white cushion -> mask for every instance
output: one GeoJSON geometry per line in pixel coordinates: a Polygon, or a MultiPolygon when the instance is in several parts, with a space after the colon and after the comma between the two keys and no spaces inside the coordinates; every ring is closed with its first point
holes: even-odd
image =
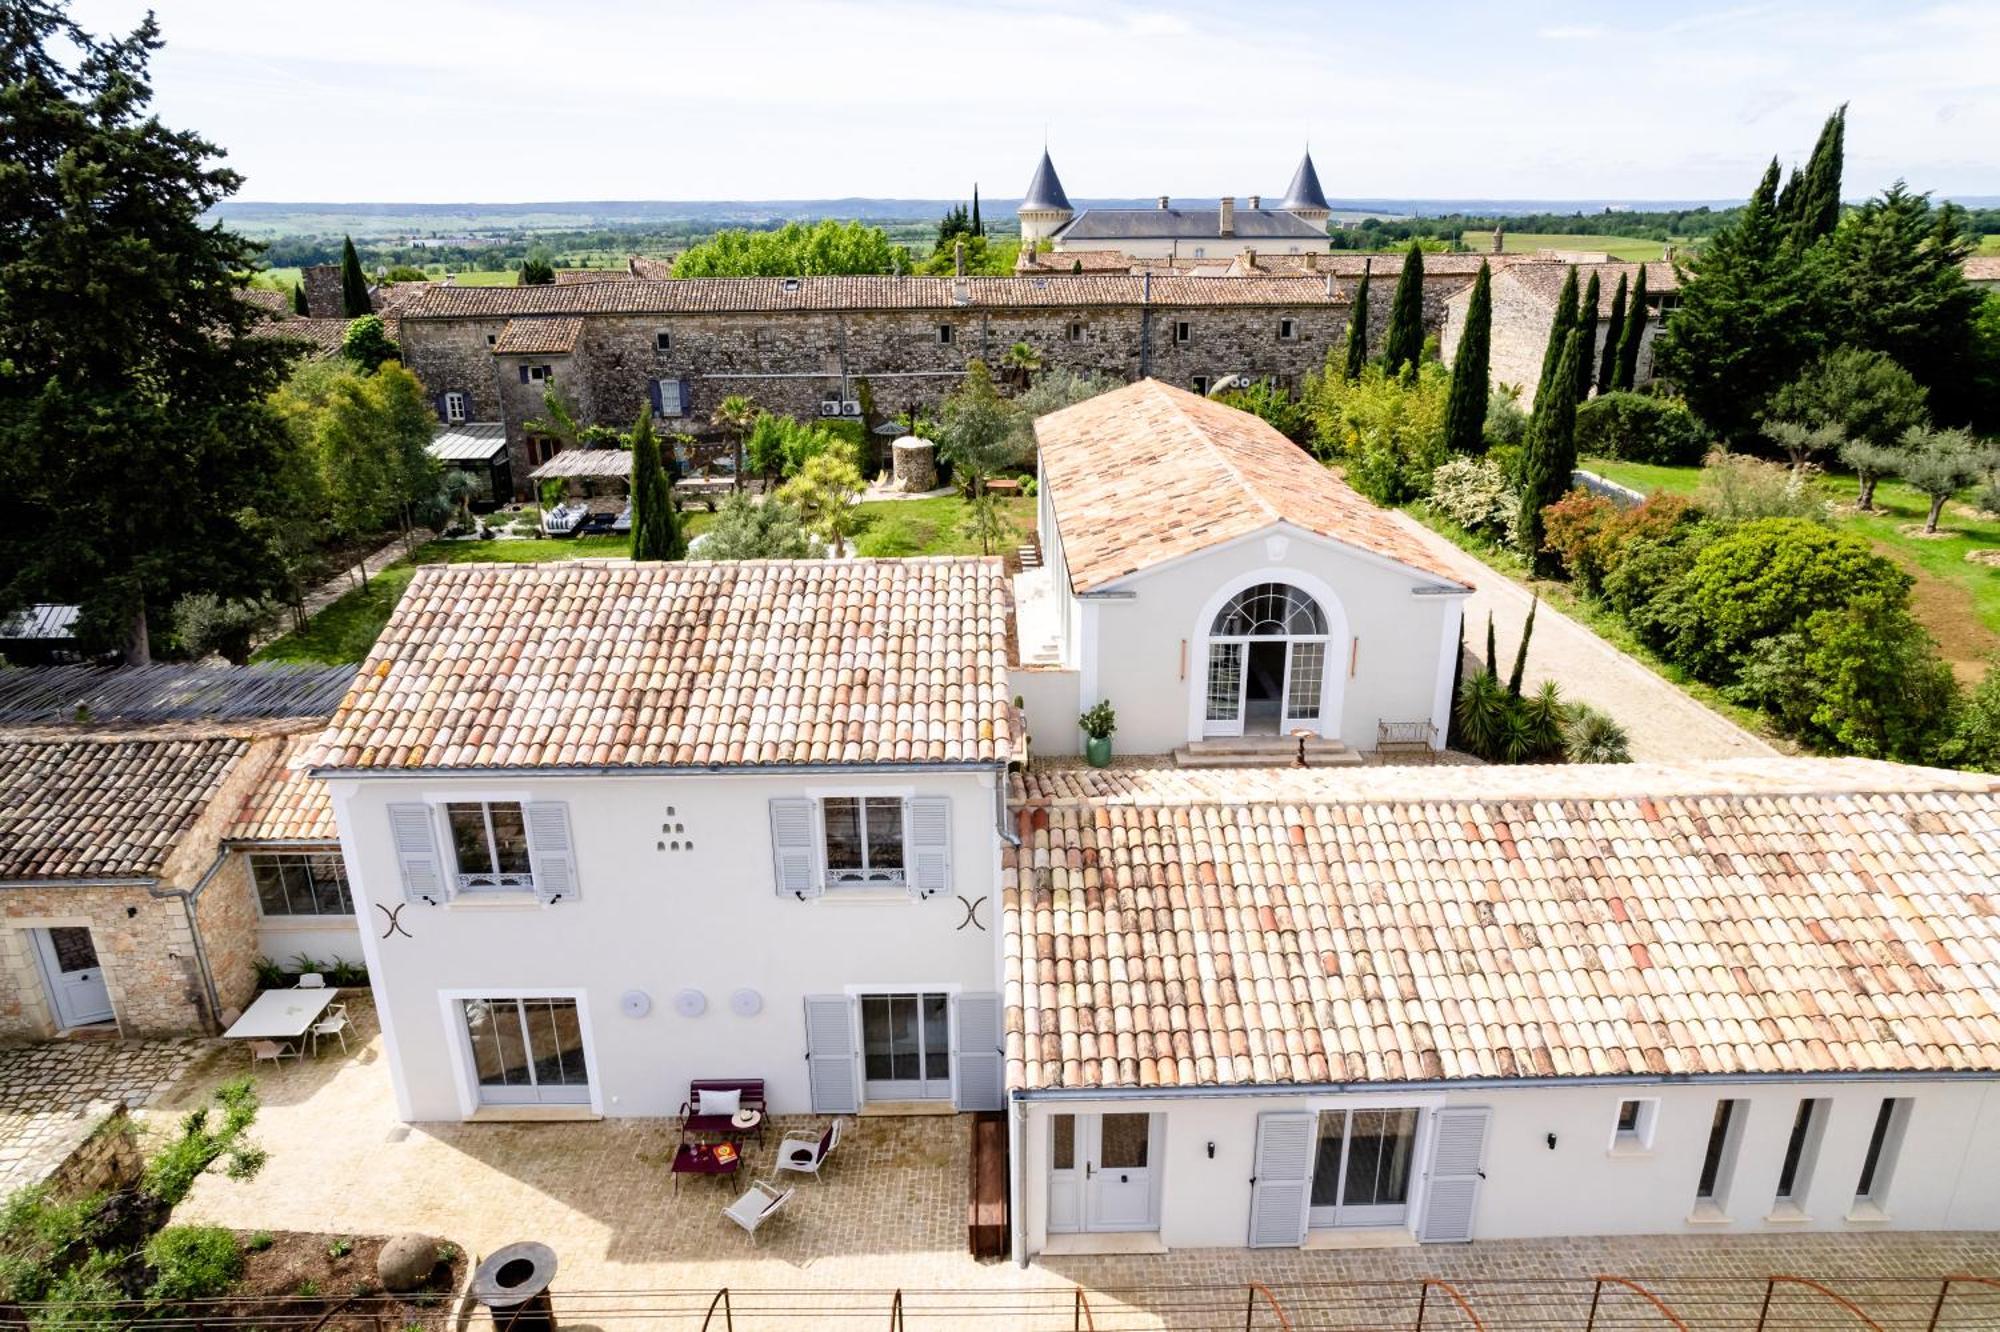
{"type": "Polygon", "coordinates": [[[741,1090],[726,1091],[705,1089],[699,1093],[697,1113],[703,1116],[718,1116],[733,1117],[740,1108],[741,1090]]]}

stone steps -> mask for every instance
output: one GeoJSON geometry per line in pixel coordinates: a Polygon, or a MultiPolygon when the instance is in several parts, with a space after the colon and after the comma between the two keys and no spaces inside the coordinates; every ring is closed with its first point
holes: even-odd
{"type": "Polygon", "coordinates": [[[1039,569],[1042,565],[1041,554],[1038,544],[1021,545],[1017,550],[1017,556],[1019,568],[1024,571],[1039,569]]]}
{"type": "MultiPolygon", "coordinates": [[[[1195,741],[1174,750],[1173,755],[1177,766],[1189,768],[1240,768],[1293,766],[1298,758],[1298,741],[1287,737],[1242,737],[1195,741]]],[[[1305,748],[1306,765],[1311,767],[1361,766],[1363,757],[1338,740],[1319,738],[1307,740],[1305,748]]]]}

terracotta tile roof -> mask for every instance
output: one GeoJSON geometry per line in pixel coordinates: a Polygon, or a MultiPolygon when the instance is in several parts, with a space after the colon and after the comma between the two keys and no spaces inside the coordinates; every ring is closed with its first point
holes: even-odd
{"type": "Polygon", "coordinates": [[[1012,598],[999,559],[941,557],[920,559],[641,563],[585,560],[533,565],[436,565],[420,568],[310,759],[315,766],[340,770],[1004,762],[1010,751],[1007,633],[1012,598]]]}
{"type": "MultiPolygon", "coordinates": [[[[306,343],[308,359],[325,359],[340,353],[349,321],[343,318],[322,318],[294,317],[268,322],[253,330],[251,336],[290,339],[306,343]]],[[[400,333],[399,319],[394,316],[385,316],[383,320],[386,334],[394,340],[400,333]]]]}
{"type": "Polygon", "coordinates": [[[242,737],[214,735],[177,739],[116,734],[67,735],[0,733],[0,881],[15,880],[153,877],[163,869],[179,838],[194,825],[233,765],[250,747],[242,737]]]}
{"type": "MultiPolygon", "coordinates": [[[[1525,292],[1552,309],[1558,299],[1570,265],[1558,262],[1536,261],[1511,265],[1506,272],[1507,281],[1518,283],[1525,292]]],[[[1600,319],[1607,318],[1619,278],[1626,277],[1629,286],[1636,278],[1640,265],[1635,263],[1576,264],[1580,293],[1594,271],[1600,282],[1600,319]]],[[[1678,290],[1678,275],[1673,264],[1663,261],[1645,263],[1648,293],[1653,296],[1678,290]]]]}
{"type": "Polygon", "coordinates": [[[1034,423],[1045,477],[1074,591],[1086,593],[1175,558],[1284,522],[1459,584],[1457,579],[1388,514],[1345,485],[1304,451],[1257,417],[1149,378],[1040,418],[1034,423]]]}
{"type": "Polygon", "coordinates": [[[579,268],[579,269],[554,269],[556,285],[573,285],[607,281],[621,281],[632,280],[635,274],[626,268],[579,268]]]}
{"type": "Polygon", "coordinates": [[[1968,281],[1979,282],[2000,282],[2000,254],[1971,255],[1963,261],[1962,268],[1964,276],[1968,281]]]}
{"type": "Polygon", "coordinates": [[[490,350],[496,355],[571,354],[582,332],[583,320],[577,317],[511,318],[490,350]]]}
{"type": "Polygon", "coordinates": [[[293,312],[293,300],[290,294],[270,289],[245,287],[238,289],[238,297],[244,301],[277,318],[289,318],[293,312]]]}
{"type": "Polygon", "coordinates": [[[930,309],[942,311],[1005,308],[1171,305],[1344,305],[1349,297],[1337,289],[1330,296],[1323,280],[1307,277],[1273,277],[1226,284],[1178,275],[1058,274],[1020,277],[895,277],[713,278],[503,287],[434,286],[403,310],[405,318],[511,318],[530,315],[649,314],[930,309]]]}
{"type": "Polygon", "coordinates": [[[637,255],[630,255],[627,262],[628,270],[631,276],[639,279],[651,281],[663,281],[671,279],[674,260],[670,257],[663,259],[637,255]]]}
{"type": "Polygon", "coordinates": [[[336,842],[338,833],[325,782],[310,775],[303,762],[319,738],[316,729],[289,737],[282,752],[269,766],[256,786],[249,792],[226,838],[235,842],[336,842]]]}
{"type": "Polygon", "coordinates": [[[2000,1069],[2000,778],[1840,761],[1768,760],[1682,767],[1183,772],[1033,775],[1017,792],[1021,847],[1002,856],[1008,1083],[1016,1088],[1223,1085],[1525,1077],[2000,1069]]]}
{"type": "Polygon", "coordinates": [[[1079,264],[1083,273],[1107,272],[1126,273],[1144,264],[1119,250],[1091,250],[1031,251],[1024,248],[1017,257],[1016,272],[1072,273],[1079,264]]]}
{"type": "Polygon", "coordinates": [[[370,299],[373,312],[386,318],[399,314],[407,305],[438,284],[427,280],[389,283],[373,286],[370,290],[370,299]]]}

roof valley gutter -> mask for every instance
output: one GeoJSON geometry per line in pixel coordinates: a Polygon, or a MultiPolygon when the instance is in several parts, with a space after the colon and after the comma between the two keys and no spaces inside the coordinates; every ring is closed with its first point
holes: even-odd
{"type": "Polygon", "coordinates": [[[1062,1103],[1261,1098],[1471,1090],[1494,1091],[1588,1087],[1632,1088],[1707,1085],[1778,1085],[1805,1082],[1897,1083],[1943,1081],[2000,1081],[2000,1069],[1976,1069],[1817,1071],[1806,1070],[1765,1073],[1668,1074],[1505,1077],[1252,1085],[1201,1085],[1148,1088],[1143,1087],[1010,1089],[1009,1099],[1018,1102],[1062,1103]]]}
{"type": "Polygon", "coordinates": [[[0,880],[0,891],[11,889],[136,887],[153,888],[159,881],[156,876],[100,876],[71,878],[32,878],[0,880]]]}
{"type": "Polygon", "coordinates": [[[157,899],[177,898],[181,901],[189,929],[197,967],[207,1002],[211,1022],[219,1027],[221,1010],[218,992],[203,940],[197,914],[198,902],[201,894],[226,862],[231,853],[231,847],[223,846],[191,890],[159,888],[156,883],[148,887],[148,894],[157,899]]]}

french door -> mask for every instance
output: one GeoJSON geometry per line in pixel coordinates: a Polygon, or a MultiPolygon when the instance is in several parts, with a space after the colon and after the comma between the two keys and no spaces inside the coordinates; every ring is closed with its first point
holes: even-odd
{"type": "Polygon", "coordinates": [[[494,1105],[590,1103],[590,1080],[578,1007],[574,998],[487,997],[460,1001],[459,1010],[468,1045],[480,1103],[494,1105]]]}
{"type": "Polygon", "coordinates": [[[54,927],[32,931],[60,1028],[72,1028],[108,1021],[115,1016],[90,929],[82,927],[54,927]]]}
{"type": "Polygon", "coordinates": [[[1300,724],[1318,725],[1320,717],[1327,641],[1291,639],[1210,640],[1203,732],[1211,737],[1283,733],[1300,724]]]}
{"type": "Polygon", "coordinates": [[[950,997],[942,993],[896,993],[860,996],[864,1094],[869,1101],[947,1099],[952,1096],[950,997]]]}
{"type": "Polygon", "coordinates": [[[1380,1108],[1320,1112],[1310,1195],[1310,1219],[1312,1226],[1394,1226],[1405,1222],[1419,1113],[1416,1109],[1380,1108]]]}
{"type": "Polygon", "coordinates": [[[1109,1232],[1153,1230],[1158,1224],[1154,1209],[1155,1144],[1153,1115],[1143,1113],[1059,1114],[1051,1116],[1048,1229],[1057,1232],[1109,1232]]]}

